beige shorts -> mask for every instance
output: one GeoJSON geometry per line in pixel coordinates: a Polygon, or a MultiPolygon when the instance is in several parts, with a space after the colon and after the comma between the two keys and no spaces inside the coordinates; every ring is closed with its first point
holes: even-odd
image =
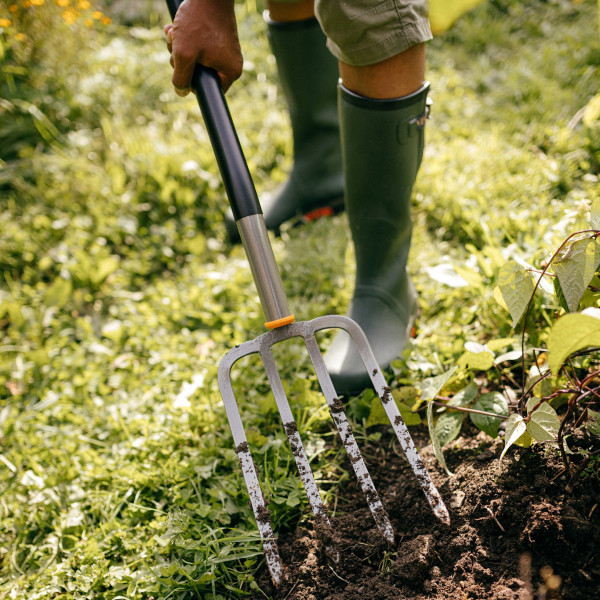
{"type": "MultiPolygon", "coordinates": [[[[428,0],[315,0],[315,11],[322,28],[328,39],[327,44],[331,52],[340,60],[354,66],[363,66],[373,64],[391,57],[432,38],[428,15],[428,0]]],[[[290,2],[294,0],[278,0],[290,2]]]]}

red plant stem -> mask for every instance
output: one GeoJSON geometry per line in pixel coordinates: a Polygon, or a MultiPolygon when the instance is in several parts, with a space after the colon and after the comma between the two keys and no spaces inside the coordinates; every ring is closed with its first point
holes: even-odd
{"type": "Polygon", "coordinates": [[[579,397],[580,392],[575,392],[571,397],[568,402],[568,407],[567,412],[564,417],[560,425],[557,435],[557,440],[565,468],[568,474],[571,475],[570,467],[564,446],[564,430],[567,422],[573,411],[576,402],[579,397]]]}
{"type": "MultiPolygon", "coordinates": [[[[484,411],[462,407],[448,405],[442,402],[438,402],[433,399],[433,404],[444,407],[448,409],[462,412],[478,414],[504,420],[509,418],[506,416],[500,415],[484,411]]],[[[450,400],[448,398],[436,396],[436,397],[441,399],[450,400]]]]}

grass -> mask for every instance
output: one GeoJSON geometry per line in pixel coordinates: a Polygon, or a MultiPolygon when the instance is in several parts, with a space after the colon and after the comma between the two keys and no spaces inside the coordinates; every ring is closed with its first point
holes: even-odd
{"type": "MultiPolygon", "coordinates": [[[[88,32],[82,48],[81,30],[64,29],[60,45],[44,45],[44,30],[27,30],[43,57],[36,63],[13,48],[4,32],[2,70],[14,79],[4,81],[0,126],[12,145],[3,147],[0,177],[0,267],[4,276],[0,293],[0,437],[0,598],[233,598],[254,588],[253,574],[262,561],[259,541],[216,384],[216,364],[225,350],[262,332],[262,316],[242,250],[226,243],[221,215],[226,201],[194,99],[179,100],[170,89],[168,60],[157,22],[88,32]]],[[[415,383],[453,363],[463,351],[464,342],[514,336],[509,316],[492,298],[499,266],[510,256],[539,260],[585,217],[591,200],[598,196],[598,128],[585,126],[575,117],[597,91],[600,62],[596,7],[593,1],[486,2],[429,45],[429,73],[434,103],[424,164],[415,191],[415,240],[410,262],[423,306],[418,335],[409,355],[395,364],[391,384],[415,383]],[[430,267],[448,263],[471,283],[464,287],[450,288],[431,277],[430,267]]],[[[240,5],[240,31],[247,61],[243,78],[227,96],[259,192],[284,179],[291,147],[288,123],[260,18],[240,5]]],[[[345,216],[289,232],[274,244],[294,311],[302,318],[346,310],[354,271],[345,216]]],[[[264,374],[252,361],[239,370],[235,384],[251,445],[269,495],[276,530],[292,527],[306,506],[264,374]]],[[[328,494],[347,476],[336,465],[337,448],[303,353],[293,343],[280,353],[279,364],[318,479],[328,494]]],[[[369,397],[354,400],[352,411],[358,428],[369,410],[369,397]]]]}

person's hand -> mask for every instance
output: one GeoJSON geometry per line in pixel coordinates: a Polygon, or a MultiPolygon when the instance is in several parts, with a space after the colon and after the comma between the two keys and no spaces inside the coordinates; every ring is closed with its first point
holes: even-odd
{"type": "Polygon", "coordinates": [[[185,96],[191,91],[191,80],[196,62],[214,69],[218,73],[224,93],[242,73],[243,60],[237,30],[234,8],[234,0],[183,0],[177,12],[173,23],[164,27],[167,38],[167,46],[171,55],[171,63],[174,68],[172,82],[178,95],[185,96]]]}

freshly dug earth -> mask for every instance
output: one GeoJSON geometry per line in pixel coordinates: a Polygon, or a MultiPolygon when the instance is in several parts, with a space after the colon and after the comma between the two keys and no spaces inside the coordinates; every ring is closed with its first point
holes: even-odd
{"type": "Polygon", "coordinates": [[[387,546],[376,529],[363,497],[354,482],[341,492],[332,522],[338,537],[339,563],[331,563],[318,543],[309,519],[293,533],[279,538],[281,554],[286,567],[286,581],[276,590],[265,569],[257,580],[265,593],[276,600],[470,600],[478,599],[519,600],[591,600],[600,598],[600,489],[597,469],[593,476],[582,477],[571,495],[565,491],[567,480],[561,474],[562,464],[555,451],[541,447],[529,449],[512,448],[500,462],[503,443],[474,432],[474,437],[461,438],[445,453],[453,478],[446,475],[434,459],[431,446],[424,447],[421,453],[450,511],[452,520],[450,528],[436,521],[400,449],[385,435],[381,442],[364,449],[370,471],[395,528],[396,538],[394,546],[387,546]]]}

